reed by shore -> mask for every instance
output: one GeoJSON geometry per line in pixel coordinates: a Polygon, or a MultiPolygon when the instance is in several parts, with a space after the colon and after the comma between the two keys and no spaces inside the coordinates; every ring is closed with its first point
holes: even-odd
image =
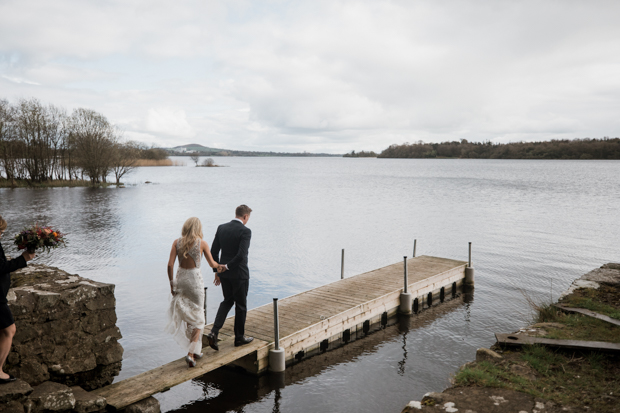
{"type": "Polygon", "coordinates": [[[176,160],[166,159],[157,160],[147,159],[137,159],[135,165],[136,167],[159,166],[185,166],[186,164],[185,162],[176,160]]]}

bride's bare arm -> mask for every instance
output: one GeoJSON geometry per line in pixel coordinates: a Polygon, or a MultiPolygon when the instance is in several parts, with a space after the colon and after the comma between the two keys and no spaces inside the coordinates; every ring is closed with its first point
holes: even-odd
{"type": "Polygon", "coordinates": [[[167,268],[167,272],[170,284],[171,291],[174,296],[173,285],[173,273],[174,263],[176,259],[177,254],[176,247],[176,240],[175,240],[172,245],[172,246],[168,263],[167,268]]]}
{"type": "Polygon", "coordinates": [[[208,263],[211,268],[217,268],[220,266],[219,265],[213,258],[208,245],[206,241],[202,240],[201,245],[202,250],[208,263]]]}

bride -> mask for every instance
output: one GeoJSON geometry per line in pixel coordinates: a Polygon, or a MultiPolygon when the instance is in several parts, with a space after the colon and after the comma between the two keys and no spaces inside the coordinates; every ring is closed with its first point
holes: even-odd
{"type": "Polygon", "coordinates": [[[205,323],[204,308],[204,285],[200,267],[201,259],[203,252],[211,268],[219,268],[218,264],[212,257],[207,242],[203,240],[202,225],[198,218],[193,217],[186,220],[182,229],[182,237],[173,242],[167,269],[168,276],[170,283],[172,298],[168,312],[169,321],[166,327],[167,332],[174,335],[175,340],[189,351],[185,359],[189,367],[194,367],[197,359],[202,358],[202,336],[205,323]],[[176,258],[179,258],[179,266],[175,280],[173,280],[173,269],[176,258]]]}

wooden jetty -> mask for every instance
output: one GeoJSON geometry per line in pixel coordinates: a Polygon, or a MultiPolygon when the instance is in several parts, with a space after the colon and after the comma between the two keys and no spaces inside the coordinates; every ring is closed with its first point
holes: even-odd
{"type": "MultiPolygon", "coordinates": [[[[371,324],[387,322],[387,318],[397,313],[400,305],[400,296],[404,288],[404,263],[399,263],[341,280],[279,300],[280,348],[284,349],[287,363],[298,360],[317,349],[327,350],[333,341],[348,342],[351,336],[359,331],[367,333],[371,324]]],[[[131,404],[228,364],[240,366],[252,373],[260,374],[268,370],[269,350],[274,349],[274,327],[273,306],[271,303],[248,311],[246,322],[246,334],[255,338],[251,344],[234,348],[234,317],[229,317],[220,332],[220,351],[216,352],[209,348],[205,337],[203,341],[205,355],[194,368],[188,369],[183,359],[178,360],[94,391],[98,395],[105,397],[109,406],[116,409],[122,409],[131,404]]],[[[449,296],[454,296],[464,281],[467,262],[428,256],[421,256],[407,260],[408,278],[408,292],[414,296],[412,312],[442,301],[449,296]]],[[[207,325],[204,332],[209,332],[212,325],[207,325]]]]}

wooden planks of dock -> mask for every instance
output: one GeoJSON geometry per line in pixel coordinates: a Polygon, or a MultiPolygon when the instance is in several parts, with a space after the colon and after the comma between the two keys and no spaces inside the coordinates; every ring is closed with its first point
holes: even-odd
{"type": "MultiPolygon", "coordinates": [[[[325,344],[341,339],[345,332],[352,333],[363,328],[364,323],[372,324],[379,321],[383,315],[393,315],[397,313],[400,302],[400,295],[404,287],[403,262],[341,280],[279,300],[280,347],[285,349],[286,360],[291,361],[296,355],[318,348],[321,342],[325,344]]],[[[248,311],[246,322],[246,334],[256,338],[251,344],[235,348],[233,344],[234,316],[227,319],[220,333],[220,352],[214,352],[203,339],[205,357],[198,361],[197,367],[189,369],[182,359],[176,361],[94,391],[105,398],[111,407],[121,409],[135,402],[206,373],[227,364],[236,364],[255,374],[259,374],[267,370],[269,350],[274,347],[273,305],[271,303],[248,311]]],[[[452,289],[462,284],[467,262],[435,257],[421,256],[408,260],[408,290],[414,297],[419,299],[420,307],[428,300],[429,294],[438,298],[443,288],[452,289]]],[[[207,325],[204,332],[209,332],[213,325],[207,325]]]]}
{"type": "MultiPolygon", "coordinates": [[[[354,331],[362,329],[364,321],[368,320],[372,323],[378,322],[383,312],[390,316],[397,313],[400,302],[400,294],[404,288],[403,267],[402,262],[338,281],[279,300],[280,344],[285,351],[287,361],[291,361],[300,351],[310,351],[318,347],[320,342],[324,340],[332,341],[339,340],[345,330],[354,331]]],[[[428,293],[432,293],[438,301],[441,287],[448,287],[449,292],[453,284],[460,286],[464,277],[464,273],[467,262],[437,257],[421,256],[408,260],[408,290],[415,297],[419,297],[420,309],[427,298],[428,293]]],[[[260,374],[268,368],[268,352],[273,346],[274,328],[272,303],[248,311],[246,322],[246,335],[251,335],[270,344],[236,363],[250,372],[260,374]]],[[[234,316],[228,319],[220,332],[220,337],[233,336],[234,316]]],[[[212,324],[204,329],[210,331],[212,324]]]]}
{"type": "Polygon", "coordinates": [[[203,349],[204,357],[197,361],[196,367],[189,369],[183,357],[179,359],[164,365],[110,385],[93,391],[92,393],[105,398],[109,406],[118,410],[148,397],[156,393],[161,392],[184,382],[203,375],[222,366],[226,365],[239,358],[256,351],[269,343],[255,340],[251,344],[234,348],[233,340],[220,342],[220,350],[216,352],[210,349],[203,349]]]}

